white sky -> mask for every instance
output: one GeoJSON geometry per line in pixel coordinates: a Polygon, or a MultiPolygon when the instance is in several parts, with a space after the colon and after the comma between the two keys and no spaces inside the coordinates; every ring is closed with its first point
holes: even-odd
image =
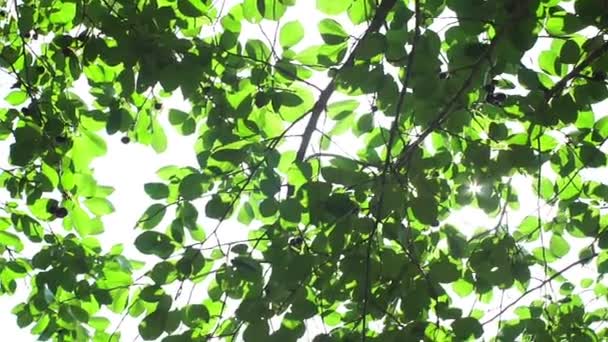
{"type": "MultiPolygon", "coordinates": [[[[196,136],[185,137],[178,135],[166,120],[166,116],[161,117],[169,143],[167,151],[158,155],[150,148],[133,143],[125,145],[120,142],[121,135],[105,137],[108,145],[108,152],[106,156],[98,159],[93,163],[96,178],[100,184],[114,186],[115,192],[109,197],[116,208],[116,212],[104,218],[105,233],[97,237],[108,250],[114,243],[125,243],[126,255],[150,262],[155,262],[155,258],[145,258],[131,245],[135,238],[142,231],[133,229],[134,224],[144,211],[152,202],[143,191],[143,183],[158,181],[155,172],[164,165],[197,166],[193,146],[196,136]]],[[[27,281],[20,281],[17,295],[13,297],[0,296],[0,326],[5,336],[12,336],[11,341],[31,341],[35,340],[28,332],[17,327],[15,321],[15,316],[9,310],[29,292],[27,281]]],[[[316,24],[326,16],[315,10],[313,1],[305,1],[299,0],[296,8],[290,8],[280,24],[293,20],[300,20],[306,27],[305,39],[297,46],[305,47],[322,42],[316,30],[316,24]]],[[[470,234],[480,227],[493,227],[497,219],[489,219],[481,210],[467,209],[453,214],[447,221],[461,229],[466,234],[470,234]]],[[[519,178],[516,182],[522,203],[519,211],[509,210],[508,219],[511,227],[516,227],[523,217],[536,213],[536,202],[529,179],[519,178]]],[[[219,231],[219,237],[222,243],[246,238],[247,229],[235,220],[229,220],[223,224],[219,231]]],[[[264,40],[261,34],[261,27],[272,38],[277,23],[266,22],[261,26],[248,24],[243,27],[244,38],[253,37],[264,40]]],[[[353,147],[362,144],[346,134],[337,140],[342,150],[334,148],[335,153],[351,152],[354,156],[356,151],[353,147]]],[[[125,341],[130,341],[137,337],[137,325],[138,320],[127,319],[121,329],[125,341]]],[[[584,268],[576,268],[567,275],[573,282],[595,273],[595,268],[591,266],[584,268]]],[[[163,112],[173,108],[188,110],[188,105],[175,95],[171,100],[163,102],[163,112]]],[[[541,39],[538,45],[526,57],[526,64],[535,62],[537,54],[548,46],[547,41],[541,39]]],[[[10,140],[0,144],[0,167],[6,167],[10,140]]],[[[568,257],[552,266],[559,268],[577,259],[578,248],[574,245],[568,257]]],[[[0,98],[4,98],[6,91],[14,81],[4,75],[0,75],[0,98]]],[[[329,81],[323,74],[317,74],[312,81],[323,89],[329,81]]],[[[207,231],[215,227],[216,221],[203,219],[198,220],[207,231]]],[[[457,303],[458,307],[469,308],[474,298],[470,297],[457,303]]],[[[504,299],[505,303],[519,295],[518,291],[508,291],[504,299]]],[[[346,26],[355,37],[365,30],[363,26],[355,28],[346,26]]],[[[543,208],[543,217],[548,220],[554,213],[552,208],[543,208]]],[[[91,97],[86,95],[86,89],[82,87],[74,90],[85,99],[91,97]]],[[[605,103],[596,107],[596,114],[604,113],[607,107],[605,103]]],[[[61,222],[57,220],[50,224],[56,230],[61,231],[61,222]]],[[[287,144],[285,148],[296,149],[299,143],[297,139],[291,145],[287,144]]],[[[206,286],[198,286],[198,293],[206,293],[206,286]]],[[[436,22],[435,27],[444,27],[446,20],[436,22]]],[[[4,192],[0,192],[0,200],[6,200],[8,195],[4,192]]],[[[342,24],[350,22],[344,16],[338,19],[342,24]]],[[[339,94],[335,94],[330,102],[342,99],[339,94]]],[[[497,302],[485,307],[490,309],[499,307],[497,302]]],[[[165,219],[159,227],[163,230],[169,220],[165,219]]],[[[173,213],[170,209],[166,217],[172,219],[173,213]]],[[[536,297],[541,293],[536,293],[528,299],[536,297]]],[[[315,337],[312,330],[309,338],[315,337]]],[[[550,236],[546,236],[544,240],[549,241],[550,236]]],[[[368,105],[362,102],[361,108],[368,105]]],[[[231,8],[227,3],[225,10],[231,8]]],[[[205,212],[199,207],[199,213],[205,212]]],[[[237,1],[226,1],[233,4],[237,1]]],[[[486,317],[491,317],[490,312],[486,317]]]]}

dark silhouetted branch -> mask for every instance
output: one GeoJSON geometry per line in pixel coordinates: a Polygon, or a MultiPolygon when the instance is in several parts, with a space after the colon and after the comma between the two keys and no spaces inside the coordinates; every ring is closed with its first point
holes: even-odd
{"type": "Polygon", "coordinates": [[[583,70],[600,57],[608,51],[608,42],[606,42],[600,46],[600,47],[593,51],[580,63],[576,66],[565,76],[559,81],[546,93],[545,98],[547,103],[554,97],[562,93],[568,82],[579,75],[582,70],[583,70]]]}
{"type": "MultiPolygon", "coordinates": [[[[329,83],[321,92],[318,99],[309,112],[311,115],[302,136],[302,141],[296,155],[295,163],[300,163],[303,161],[313,133],[317,126],[318,121],[336,87],[336,80],[344,69],[351,67],[354,63],[355,57],[366,43],[366,38],[373,33],[379,30],[382,25],[385,21],[388,14],[396,2],[396,0],[384,0],[377,9],[375,15],[363,36],[357,43],[345,63],[343,64],[329,83]]],[[[288,197],[293,196],[294,188],[290,187],[288,191],[288,197]]]]}

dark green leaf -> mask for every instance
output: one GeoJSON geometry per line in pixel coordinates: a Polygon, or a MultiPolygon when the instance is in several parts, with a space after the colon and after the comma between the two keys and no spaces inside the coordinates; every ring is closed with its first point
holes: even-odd
{"type": "Polygon", "coordinates": [[[170,238],[164,234],[153,231],[146,231],[141,234],[136,238],[135,243],[135,247],[141,252],[145,254],[153,254],[158,256],[164,259],[168,258],[173,252],[175,248],[170,238]]]}

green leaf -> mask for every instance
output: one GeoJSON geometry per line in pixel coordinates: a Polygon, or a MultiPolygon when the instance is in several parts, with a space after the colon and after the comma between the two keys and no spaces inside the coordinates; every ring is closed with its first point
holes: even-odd
{"type": "Polygon", "coordinates": [[[257,60],[264,61],[268,60],[270,58],[271,52],[267,45],[262,41],[257,39],[253,39],[247,41],[245,45],[245,50],[248,56],[257,60]]]}
{"type": "Polygon", "coordinates": [[[168,117],[170,124],[174,125],[174,126],[183,124],[190,115],[187,113],[183,111],[176,109],[170,109],[168,117]]]}
{"type": "Polygon", "coordinates": [[[263,200],[260,204],[259,210],[262,216],[265,217],[270,217],[274,215],[278,210],[278,202],[273,198],[268,198],[263,200]]]}
{"type": "Polygon", "coordinates": [[[517,232],[522,236],[529,240],[534,240],[538,236],[539,228],[539,221],[538,217],[534,216],[526,216],[522,221],[519,226],[517,232]]]}
{"type": "Polygon", "coordinates": [[[181,309],[182,316],[182,320],[186,326],[193,328],[198,326],[204,323],[209,321],[210,315],[209,311],[206,306],[199,304],[191,304],[186,306],[181,309]]]}
{"type": "Polygon", "coordinates": [[[260,339],[266,339],[269,335],[269,330],[268,323],[263,320],[259,320],[248,324],[246,328],[243,333],[244,340],[249,341],[254,341],[260,339]]]}
{"type": "Polygon", "coordinates": [[[579,61],[581,52],[579,47],[577,43],[572,40],[567,40],[562,46],[560,52],[559,58],[561,63],[571,64],[575,64],[579,61]]]}
{"type": "Polygon", "coordinates": [[[471,338],[479,338],[483,333],[483,329],[481,325],[478,320],[472,317],[463,317],[455,320],[451,325],[454,332],[459,340],[467,340],[471,338]]]}
{"type": "Polygon", "coordinates": [[[166,181],[170,180],[178,174],[180,170],[177,166],[172,165],[168,165],[160,168],[156,172],[159,178],[166,181]]]}
{"type": "Polygon", "coordinates": [[[342,101],[334,102],[327,107],[327,113],[330,118],[334,120],[338,120],[343,119],[347,115],[351,114],[359,107],[359,102],[355,100],[344,100],[342,101]]]}
{"type": "Polygon", "coordinates": [[[553,35],[561,36],[574,33],[584,28],[585,26],[575,14],[570,13],[563,11],[554,13],[549,17],[545,24],[545,26],[548,32],[553,35]]]}
{"type": "Polygon", "coordinates": [[[602,251],[599,255],[596,260],[597,268],[599,273],[602,274],[608,273],[608,252],[606,251],[602,251]]]}
{"type": "Polygon", "coordinates": [[[307,319],[312,317],[317,314],[317,307],[314,303],[307,299],[302,295],[296,297],[296,300],[292,303],[290,315],[290,318],[301,320],[307,319]]]}
{"type": "Polygon", "coordinates": [[[248,21],[255,24],[260,22],[262,18],[262,14],[258,8],[258,0],[245,0],[241,3],[244,18],[248,21]]]}
{"type": "Polygon", "coordinates": [[[166,206],[160,203],[156,203],[148,207],[142,216],[138,221],[138,225],[145,229],[151,229],[157,226],[162,220],[166,212],[166,206]]]}
{"type": "Polygon", "coordinates": [[[151,145],[155,151],[155,152],[160,153],[164,152],[166,150],[167,146],[167,138],[165,134],[163,129],[158,122],[154,121],[153,126],[152,124],[153,129],[151,143],[151,145]]]}
{"type": "Polygon", "coordinates": [[[344,185],[349,187],[363,184],[369,179],[367,175],[361,172],[354,170],[344,169],[333,167],[325,167],[321,169],[321,173],[323,177],[327,182],[344,185]]]}
{"type": "Polygon", "coordinates": [[[15,91],[11,91],[5,98],[5,101],[11,105],[16,106],[23,104],[28,98],[28,96],[26,92],[21,90],[13,90],[15,91]]]}
{"type": "Polygon", "coordinates": [[[445,258],[444,257],[441,261],[431,264],[429,273],[432,279],[438,282],[443,283],[450,283],[454,282],[460,278],[460,272],[457,266],[445,258]]]}
{"type": "Polygon", "coordinates": [[[457,258],[463,258],[467,256],[467,245],[468,243],[466,237],[456,228],[452,226],[446,225],[444,230],[445,230],[447,237],[447,241],[449,250],[452,257],[457,258]]]}
{"type": "Polygon", "coordinates": [[[26,215],[21,215],[13,214],[11,216],[11,220],[15,227],[17,231],[22,232],[27,236],[30,241],[34,242],[38,242],[42,241],[43,232],[44,232],[43,228],[39,222],[26,215]]]}
{"type": "Polygon", "coordinates": [[[234,149],[224,148],[226,149],[221,149],[214,152],[211,156],[213,159],[224,162],[229,162],[234,165],[238,165],[242,162],[247,158],[247,153],[242,149],[234,149]]]}
{"type": "Polygon", "coordinates": [[[338,0],[332,1],[320,0],[316,0],[316,8],[320,11],[326,14],[331,15],[336,15],[340,14],[344,12],[348,9],[351,4],[352,0],[338,0]]]}
{"type": "Polygon", "coordinates": [[[181,220],[183,225],[192,230],[198,229],[197,228],[198,210],[189,202],[185,202],[179,209],[178,216],[181,220]]]}
{"type": "Polygon", "coordinates": [[[135,247],[141,252],[145,254],[152,254],[164,259],[170,257],[173,252],[175,248],[170,238],[166,235],[158,232],[152,231],[145,231],[136,238],[135,243],[135,247]]]}
{"type": "Polygon", "coordinates": [[[177,3],[179,11],[186,16],[191,17],[199,17],[203,15],[207,10],[206,5],[200,0],[178,0],[177,3]]]}
{"type": "Polygon", "coordinates": [[[80,235],[84,237],[91,233],[91,219],[85,211],[79,207],[74,207],[70,215],[73,221],[74,226],[77,231],[80,235]]]}
{"type": "Polygon", "coordinates": [[[114,208],[111,202],[104,198],[89,198],[84,201],[84,203],[89,210],[95,215],[100,216],[106,215],[114,212],[114,208]]]}
{"type": "Polygon", "coordinates": [[[279,41],[281,45],[285,50],[295,45],[303,39],[304,35],[304,28],[299,21],[292,21],[285,23],[282,27],[280,31],[279,37],[279,41]]]}
{"type": "Polygon", "coordinates": [[[296,200],[292,199],[287,199],[289,200],[282,201],[279,206],[279,211],[282,219],[286,220],[290,222],[296,223],[300,221],[302,212],[302,208],[300,204],[296,200]]]}
{"type": "Polygon", "coordinates": [[[104,317],[100,317],[96,316],[92,317],[88,320],[88,324],[94,328],[95,330],[99,330],[103,331],[107,329],[111,324],[110,320],[104,317]]]}
{"type": "Polygon", "coordinates": [[[559,258],[563,257],[564,256],[568,253],[570,249],[570,245],[568,243],[561,235],[553,234],[550,241],[550,250],[553,255],[559,258]]]}
{"type": "Polygon", "coordinates": [[[353,24],[357,25],[369,20],[373,17],[374,13],[374,9],[376,8],[375,3],[371,0],[352,0],[352,3],[347,12],[349,18],[353,24]]]}
{"type": "Polygon", "coordinates": [[[179,192],[182,197],[186,200],[193,200],[200,197],[203,191],[202,184],[203,180],[202,175],[197,173],[193,173],[188,175],[182,179],[179,185],[179,192]]]}
{"type": "Polygon", "coordinates": [[[22,251],[24,246],[19,237],[11,233],[4,231],[0,231],[0,245],[2,246],[6,246],[10,247],[18,252],[22,251]]]}
{"type": "Polygon", "coordinates": [[[585,144],[585,145],[581,146],[580,151],[580,158],[585,165],[585,166],[594,168],[601,167],[605,166],[607,162],[607,159],[605,154],[594,146],[585,144]]]}
{"type": "Polygon", "coordinates": [[[78,321],[86,323],[89,321],[89,315],[87,311],[80,307],[75,305],[68,305],[68,310],[71,316],[72,316],[78,321]]]}
{"type": "Polygon", "coordinates": [[[106,154],[107,150],[107,146],[105,140],[96,134],[92,132],[87,130],[83,130],[83,135],[80,140],[75,140],[73,145],[79,144],[83,146],[84,152],[93,156],[102,156],[106,154]]]}
{"type": "Polygon", "coordinates": [[[168,197],[169,195],[169,187],[166,185],[162,183],[147,183],[145,184],[144,185],[144,190],[149,197],[156,200],[164,199],[168,197]]]}
{"type": "Polygon", "coordinates": [[[593,284],[594,280],[589,278],[584,278],[583,280],[582,278],[580,284],[582,288],[588,288],[593,284]]]}
{"type": "Polygon", "coordinates": [[[254,218],[254,212],[252,206],[247,202],[245,202],[242,206],[240,210],[237,218],[239,222],[245,225],[249,225],[252,221],[254,218]]]}
{"type": "Polygon", "coordinates": [[[428,225],[437,225],[437,217],[438,213],[437,204],[433,197],[424,196],[417,198],[413,198],[410,203],[410,208],[414,216],[422,223],[428,225]]]}
{"type": "Polygon", "coordinates": [[[593,128],[594,132],[598,135],[599,135],[600,139],[604,139],[608,138],[608,116],[605,116],[595,122],[593,128]]]}
{"type": "Polygon", "coordinates": [[[369,35],[363,40],[361,44],[361,48],[357,50],[356,58],[360,60],[370,60],[379,55],[384,53],[386,49],[386,38],[382,35],[378,33],[374,33],[369,35]]]}
{"type": "Polygon", "coordinates": [[[208,203],[206,204],[205,211],[207,217],[215,219],[221,219],[225,217],[231,208],[230,203],[224,202],[220,196],[214,195],[208,203]]]}
{"type": "Polygon", "coordinates": [[[246,256],[239,256],[232,259],[232,265],[236,268],[239,275],[241,278],[254,282],[259,281],[262,275],[262,268],[259,262],[250,257],[246,256]]]}
{"type": "Polygon", "coordinates": [[[452,287],[455,293],[462,298],[466,297],[472,293],[474,289],[474,285],[463,279],[459,279],[453,283],[452,287]]]}
{"type": "Polygon", "coordinates": [[[164,331],[165,324],[167,320],[168,316],[167,317],[168,312],[164,310],[156,310],[150,314],[145,317],[140,324],[138,328],[139,333],[141,337],[145,340],[149,341],[158,339],[164,331]]]}
{"type": "Polygon", "coordinates": [[[557,54],[552,51],[542,51],[539,56],[539,65],[543,71],[553,76],[558,76],[562,74],[561,67],[557,59],[557,54]]]}
{"type": "Polygon", "coordinates": [[[175,109],[171,109],[169,112],[169,122],[177,129],[180,134],[185,135],[189,135],[194,133],[196,129],[196,122],[193,117],[189,114],[185,112],[175,109]]]}
{"type": "Polygon", "coordinates": [[[265,19],[276,21],[280,19],[284,15],[286,11],[290,1],[263,0],[257,0],[258,4],[258,9],[265,19]]]}
{"type": "Polygon", "coordinates": [[[324,19],[318,23],[319,31],[324,42],[331,45],[335,45],[340,44],[344,42],[348,39],[348,35],[340,23],[332,19],[324,19]]]}
{"type": "Polygon", "coordinates": [[[49,17],[50,22],[54,24],[66,24],[71,22],[75,18],[76,14],[76,3],[70,2],[64,1],[66,2],[60,2],[58,7],[55,7],[49,17]]]}

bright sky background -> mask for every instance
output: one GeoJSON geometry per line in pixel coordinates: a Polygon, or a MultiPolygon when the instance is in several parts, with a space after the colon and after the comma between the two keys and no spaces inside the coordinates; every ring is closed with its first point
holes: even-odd
{"type": "MultiPolygon", "coordinates": [[[[141,231],[133,229],[134,224],[144,211],[152,202],[143,191],[143,183],[158,181],[155,173],[162,165],[197,166],[193,147],[196,136],[182,137],[170,126],[166,116],[159,116],[165,128],[169,143],[167,151],[158,156],[151,148],[133,143],[125,145],[120,142],[121,135],[105,136],[109,151],[106,156],[95,160],[93,166],[98,183],[116,188],[110,198],[117,211],[104,218],[105,233],[97,237],[106,249],[117,243],[124,243],[127,256],[131,256],[141,260],[153,262],[158,259],[143,257],[131,244],[141,231]]],[[[28,281],[20,281],[17,295],[0,297],[0,328],[5,336],[10,336],[12,341],[35,341],[28,331],[19,329],[15,322],[16,317],[10,313],[10,309],[22,300],[29,291],[28,281]]],[[[295,8],[290,8],[279,24],[298,19],[310,30],[298,47],[305,47],[322,42],[316,30],[316,24],[325,16],[314,9],[315,1],[300,0],[295,8]]],[[[509,226],[514,229],[524,217],[536,213],[536,200],[531,188],[531,181],[521,177],[514,181],[522,199],[521,210],[509,210],[508,215],[509,226]]],[[[481,210],[467,209],[453,214],[447,221],[469,235],[479,227],[493,227],[497,219],[489,219],[481,210]]],[[[230,220],[223,223],[219,231],[219,238],[223,243],[246,238],[247,229],[235,220],[230,220]]],[[[242,41],[253,37],[264,40],[261,29],[271,38],[275,33],[276,23],[266,22],[261,26],[244,23],[242,41]]],[[[342,147],[329,152],[355,154],[360,145],[351,134],[338,138],[338,145],[342,147]]],[[[124,341],[130,341],[137,337],[137,320],[128,319],[121,325],[124,341]]],[[[175,108],[188,111],[189,107],[178,94],[163,102],[163,112],[175,108]]],[[[574,268],[567,276],[575,283],[584,277],[595,273],[595,266],[574,268]]],[[[529,52],[524,61],[529,66],[535,64],[538,53],[548,47],[548,41],[540,39],[536,47],[529,52]]],[[[0,99],[4,97],[14,80],[6,75],[0,75],[0,99]]],[[[9,140],[0,144],[0,167],[6,168],[9,144],[13,141],[9,140]]],[[[574,246],[567,259],[551,265],[558,269],[576,260],[579,247],[574,246]]],[[[92,98],[87,94],[86,83],[82,82],[74,91],[90,102],[92,98]]],[[[329,81],[323,74],[318,74],[311,81],[323,89],[329,81]]],[[[215,227],[217,221],[198,218],[199,222],[209,232],[215,227]]],[[[363,33],[364,25],[356,28],[346,26],[355,37],[363,33]]],[[[503,299],[505,303],[519,295],[518,291],[508,291],[503,299]]],[[[454,20],[446,19],[436,21],[433,28],[441,28],[454,20]]],[[[469,297],[456,306],[472,307],[474,297],[469,297]]],[[[544,207],[542,211],[544,219],[550,219],[554,209],[544,207]]],[[[604,103],[596,106],[596,114],[604,114],[608,106],[604,103]]],[[[295,150],[300,142],[297,138],[290,144],[286,144],[283,148],[295,150]]],[[[320,325],[314,323],[306,340],[312,339],[320,325]]],[[[165,220],[159,227],[163,228],[174,215],[170,209],[165,220]]],[[[61,231],[61,221],[57,220],[49,224],[56,230],[61,231]]],[[[206,294],[206,285],[198,285],[196,293],[206,294]]],[[[9,200],[8,194],[0,189],[0,201],[9,200]]],[[[499,305],[497,300],[491,305],[479,308],[496,309],[499,305]]],[[[224,7],[225,12],[237,1],[229,0],[224,7]]],[[[341,99],[340,94],[335,94],[330,102],[341,99]]],[[[530,296],[529,301],[543,293],[539,292],[530,296]]],[[[344,16],[340,22],[344,24],[350,22],[344,16]]],[[[582,246],[587,244],[582,239],[576,241],[582,246]]],[[[319,139],[312,139],[316,146],[319,139]]],[[[545,243],[551,237],[545,236],[545,243]]],[[[368,105],[364,101],[360,107],[368,105]]],[[[33,253],[26,250],[25,255],[33,253]]],[[[600,177],[599,173],[591,176],[600,177]]],[[[492,317],[489,312],[486,317],[492,317]]],[[[184,292],[191,290],[187,287],[184,292]]]]}

